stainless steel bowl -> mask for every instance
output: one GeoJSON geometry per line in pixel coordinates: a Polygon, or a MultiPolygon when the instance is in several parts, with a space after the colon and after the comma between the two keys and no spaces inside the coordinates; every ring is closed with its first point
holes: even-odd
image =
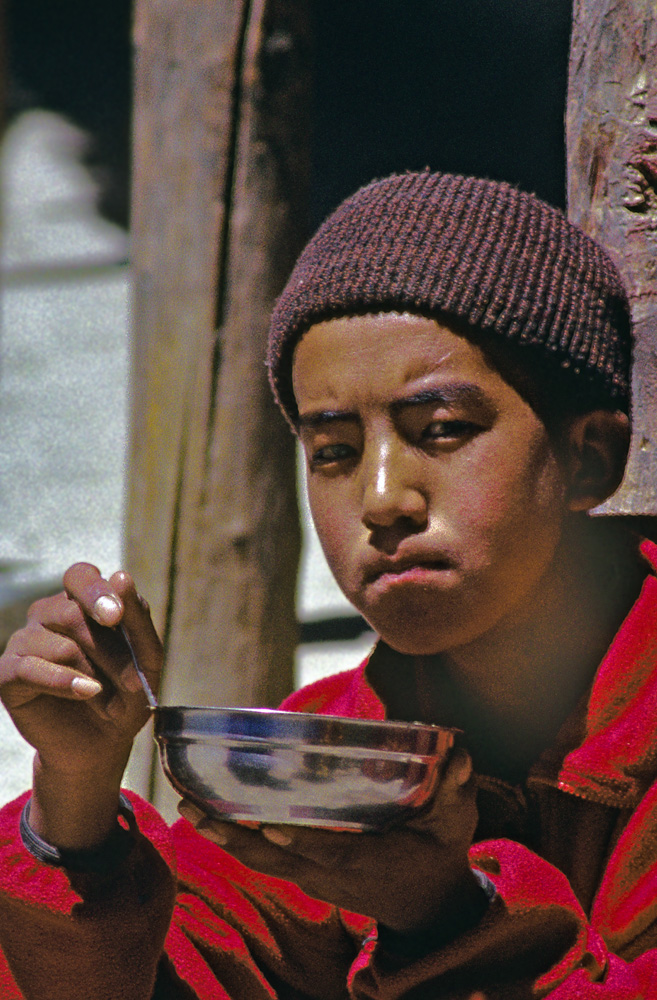
{"type": "Polygon", "coordinates": [[[390,721],[374,721],[262,709],[160,707],[155,710],[155,733],[164,770],[174,788],[216,818],[376,831],[398,821],[422,807],[431,792],[434,775],[454,743],[454,731],[443,727],[390,721]]]}

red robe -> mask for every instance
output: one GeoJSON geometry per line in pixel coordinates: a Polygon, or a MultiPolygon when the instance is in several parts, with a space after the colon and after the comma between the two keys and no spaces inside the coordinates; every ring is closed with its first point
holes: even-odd
{"type": "MultiPolygon", "coordinates": [[[[552,1000],[650,1000],[657,997],[657,553],[656,545],[645,542],[641,548],[651,565],[641,593],[598,670],[588,698],[565,724],[553,746],[537,761],[522,789],[479,775],[480,824],[470,858],[493,880],[499,893],[479,925],[438,950],[413,960],[384,951],[371,920],[311,899],[291,884],[254,873],[198,834],[184,819],[169,828],[151,807],[132,794],[140,834],[127,860],[109,875],[74,874],[36,861],[22,846],[17,825],[25,796],[0,811],[0,997],[4,1000],[219,1000],[347,1000],[519,999],[549,995],[552,1000]]],[[[368,683],[363,665],[292,694],[283,708],[357,717],[384,718],[385,709],[368,683]]]]}

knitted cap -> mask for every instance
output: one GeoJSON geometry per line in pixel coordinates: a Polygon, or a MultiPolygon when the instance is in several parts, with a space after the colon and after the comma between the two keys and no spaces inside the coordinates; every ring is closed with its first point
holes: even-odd
{"type": "Polygon", "coordinates": [[[276,399],[292,424],[298,415],[290,378],[294,345],[313,324],[333,317],[386,311],[411,312],[448,321],[450,317],[483,334],[520,345],[530,345],[552,361],[545,370],[569,369],[574,393],[583,392],[604,406],[628,410],[632,339],[628,302],[618,273],[608,254],[556,209],[506,183],[453,175],[424,172],[392,176],[362,188],[329,216],[302,253],[274,310],[270,328],[268,358],[270,380],[276,399]]]}

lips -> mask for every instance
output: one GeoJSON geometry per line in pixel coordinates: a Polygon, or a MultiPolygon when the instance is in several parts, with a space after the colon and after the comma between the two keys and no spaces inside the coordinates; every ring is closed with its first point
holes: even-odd
{"type": "Polygon", "coordinates": [[[372,562],[366,569],[363,577],[366,584],[371,584],[384,577],[391,580],[395,579],[411,581],[416,578],[420,582],[428,573],[444,571],[453,567],[452,561],[446,557],[430,553],[411,553],[398,557],[388,558],[382,557],[372,562]]]}

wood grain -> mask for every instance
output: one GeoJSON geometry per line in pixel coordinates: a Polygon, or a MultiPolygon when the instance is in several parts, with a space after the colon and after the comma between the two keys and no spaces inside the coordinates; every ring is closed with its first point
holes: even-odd
{"type": "Polygon", "coordinates": [[[635,326],[636,343],[633,378],[633,441],[627,473],[620,491],[603,507],[603,512],[636,515],[657,514],[657,13],[653,0],[575,0],[566,125],[568,169],[568,212],[571,219],[607,247],[618,264],[628,288],[635,326]]]}
{"type": "MultiPolygon", "coordinates": [[[[305,239],[308,174],[309,31],[306,7],[301,0],[185,0],[138,0],[136,11],[134,234],[135,291],[132,432],[125,561],[150,603],[167,652],[161,700],[169,704],[274,705],[291,689],[296,630],[294,598],[299,548],[293,439],[271,399],[264,363],[266,335],[271,308],[305,239]]],[[[146,787],[150,766],[142,746],[132,783],[146,787]]],[[[155,768],[154,800],[162,805],[163,780],[155,768]]]]}

